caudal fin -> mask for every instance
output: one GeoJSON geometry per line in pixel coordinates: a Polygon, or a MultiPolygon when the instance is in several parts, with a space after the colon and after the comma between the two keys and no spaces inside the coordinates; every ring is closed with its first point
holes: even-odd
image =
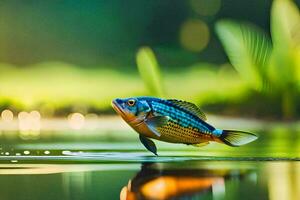
{"type": "Polygon", "coordinates": [[[257,139],[258,137],[257,135],[247,132],[231,130],[223,130],[222,133],[219,138],[222,142],[230,146],[235,146],[233,147],[244,145],[249,143],[257,139]]]}

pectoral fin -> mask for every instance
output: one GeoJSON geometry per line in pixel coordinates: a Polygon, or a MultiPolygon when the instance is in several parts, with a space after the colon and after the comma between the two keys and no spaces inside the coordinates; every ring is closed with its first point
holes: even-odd
{"type": "Polygon", "coordinates": [[[160,137],[161,135],[159,131],[158,132],[157,128],[167,125],[169,118],[168,116],[154,116],[156,117],[152,117],[146,120],[145,121],[145,122],[147,126],[156,136],[160,137]]]}
{"type": "Polygon", "coordinates": [[[145,147],[146,149],[153,153],[157,156],[158,156],[157,153],[157,149],[155,143],[151,140],[145,137],[146,136],[139,135],[139,138],[141,142],[145,147]]]}

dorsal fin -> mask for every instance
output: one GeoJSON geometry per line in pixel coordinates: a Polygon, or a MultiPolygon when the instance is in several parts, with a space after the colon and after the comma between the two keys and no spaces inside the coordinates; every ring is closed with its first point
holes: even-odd
{"type": "Polygon", "coordinates": [[[188,111],[197,116],[201,119],[205,121],[207,120],[206,116],[195,104],[188,102],[180,100],[173,99],[169,99],[167,100],[178,106],[188,111]]]}

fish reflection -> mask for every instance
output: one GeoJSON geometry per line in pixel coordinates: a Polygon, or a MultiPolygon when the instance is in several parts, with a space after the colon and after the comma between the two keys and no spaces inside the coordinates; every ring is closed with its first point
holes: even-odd
{"type": "MultiPolygon", "coordinates": [[[[142,168],[132,180],[129,180],[128,185],[123,187],[120,194],[120,200],[144,200],[151,199],[149,200],[180,199],[194,199],[195,197],[199,197],[203,195],[212,195],[221,198],[225,196],[225,179],[230,178],[232,171],[226,170],[216,170],[194,169],[162,169],[154,164],[144,164],[142,168]]],[[[235,176],[241,176],[240,174],[235,172],[235,176]]]]}

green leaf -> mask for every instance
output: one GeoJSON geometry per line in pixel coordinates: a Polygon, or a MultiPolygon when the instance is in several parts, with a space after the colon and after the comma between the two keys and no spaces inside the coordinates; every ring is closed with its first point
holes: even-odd
{"type": "Polygon", "coordinates": [[[296,45],[299,46],[300,42],[300,17],[298,7],[290,0],[275,0],[272,5],[271,14],[271,33],[274,46],[275,47],[281,48],[285,48],[296,45]]]}
{"type": "Polygon", "coordinates": [[[274,50],[272,54],[271,62],[269,70],[269,76],[274,85],[278,87],[278,89],[283,90],[291,90],[299,80],[299,70],[300,66],[298,61],[300,46],[300,17],[298,8],[292,1],[288,0],[275,0],[273,3],[271,13],[271,33],[274,46],[274,50]]]}
{"type": "Polygon", "coordinates": [[[298,70],[300,66],[299,65],[296,58],[296,49],[283,48],[274,48],[270,61],[270,64],[268,68],[268,76],[271,83],[272,83],[273,89],[284,91],[285,90],[293,90],[296,88],[296,84],[298,81],[299,74],[298,70]]]}
{"type": "Polygon", "coordinates": [[[216,31],[222,43],[231,63],[239,73],[244,80],[253,88],[257,90],[262,90],[265,85],[267,81],[266,71],[272,49],[271,42],[269,38],[258,28],[253,25],[247,24],[243,24],[239,23],[229,20],[221,20],[216,25],[216,31]]]}
{"type": "Polygon", "coordinates": [[[269,70],[268,74],[273,85],[275,89],[279,90],[282,98],[282,111],[285,118],[288,119],[292,118],[295,114],[296,107],[295,102],[295,95],[298,91],[297,84],[300,80],[299,72],[300,66],[299,58],[300,46],[300,19],[299,10],[296,4],[290,0],[274,0],[271,11],[271,34],[273,42],[274,49],[271,58],[269,70]]]}
{"type": "Polygon", "coordinates": [[[139,72],[146,86],[151,94],[155,96],[162,97],[164,96],[163,89],[160,72],[157,60],[152,50],[148,47],[143,47],[138,50],[136,57],[136,60],[139,72]]]}

